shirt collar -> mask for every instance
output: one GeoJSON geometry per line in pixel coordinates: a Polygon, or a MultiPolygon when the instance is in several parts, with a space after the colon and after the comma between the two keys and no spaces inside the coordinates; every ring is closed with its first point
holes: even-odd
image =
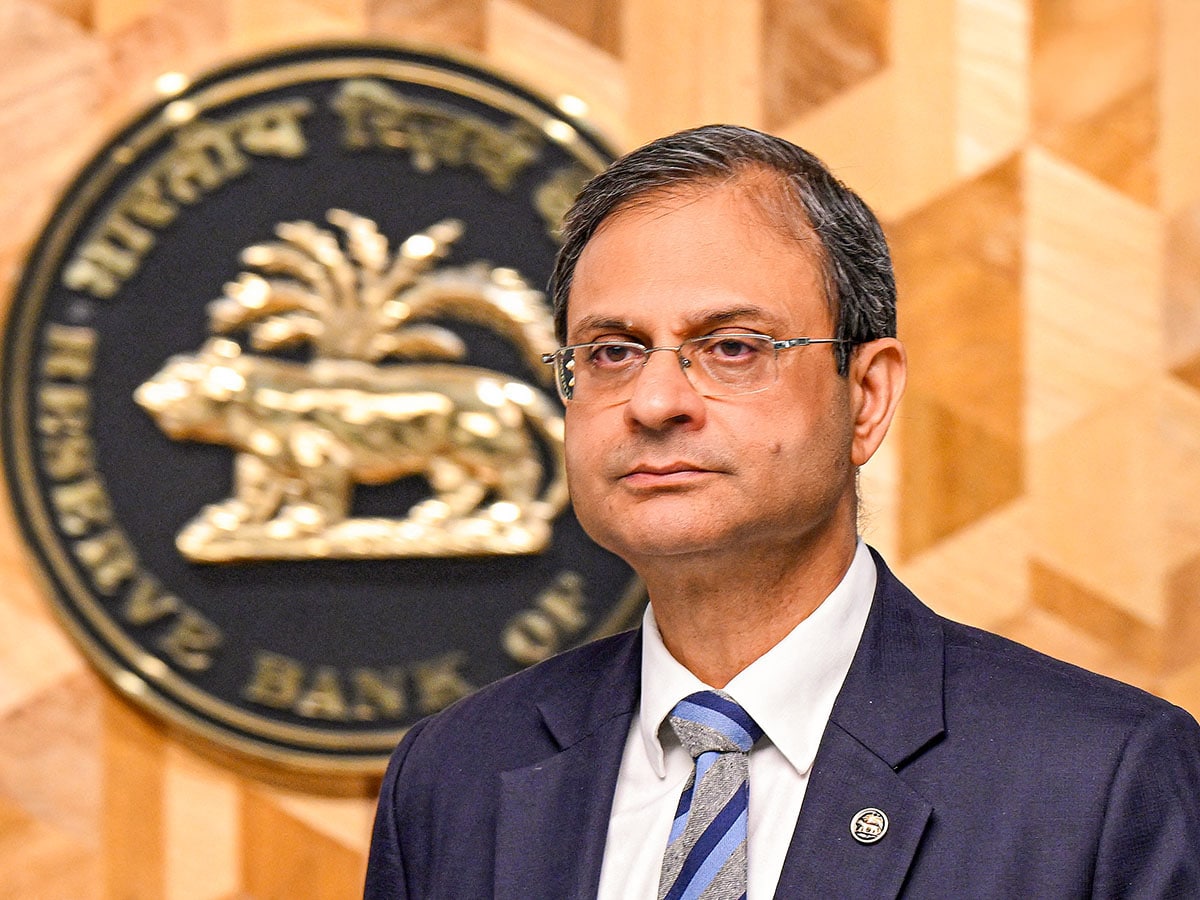
{"type": "MultiPolygon", "coordinates": [[[[860,641],[875,590],[877,572],[866,546],[860,539],[849,570],[827,598],[775,646],[732,679],[725,689],[750,715],[798,773],[803,774],[810,770],[834,703],[860,641]]],[[[644,614],[640,704],[637,723],[651,767],[660,778],[667,774],[659,729],[678,701],[695,691],[712,690],[681,664],[665,648],[650,606],[644,614]]]]}

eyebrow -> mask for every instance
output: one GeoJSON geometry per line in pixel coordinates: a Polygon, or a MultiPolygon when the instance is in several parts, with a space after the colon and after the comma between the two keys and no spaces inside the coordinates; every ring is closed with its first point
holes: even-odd
{"type": "Polygon", "coordinates": [[[732,321],[748,319],[763,323],[768,327],[777,327],[780,323],[778,317],[763,307],[754,305],[743,305],[734,307],[720,307],[705,311],[701,311],[688,317],[688,321],[690,329],[699,329],[715,327],[732,321]]]}
{"type": "MultiPolygon", "coordinates": [[[[693,333],[712,329],[739,319],[749,319],[762,323],[763,327],[773,329],[779,327],[779,321],[776,315],[762,307],[753,305],[741,305],[733,307],[716,307],[706,310],[701,310],[687,316],[685,320],[686,332],[693,333]]],[[[577,334],[592,333],[606,331],[637,332],[641,330],[631,320],[602,315],[590,315],[582,318],[572,330],[577,334]]]]}
{"type": "Polygon", "coordinates": [[[582,332],[611,331],[633,331],[633,324],[628,321],[600,315],[589,315],[580,320],[572,330],[577,333],[582,332]]]}

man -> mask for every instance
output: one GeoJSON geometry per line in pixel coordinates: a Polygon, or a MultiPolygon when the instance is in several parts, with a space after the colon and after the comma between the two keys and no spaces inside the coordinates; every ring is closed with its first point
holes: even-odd
{"type": "Polygon", "coordinates": [[[943,620],[921,605],[856,537],[856,471],[881,445],[903,390],[906,356],[895,336],[895,290],[887,249],[875,216],[812,156],[784,141],[746,129],[714,125],[663,138],[624,157],[585,187],[568,217],[553,284],[559,338],[565,346],[552,359],[566,407],[568,472],[575,511],[592,538],[628,561],[645,581],[651,602],[641,629],[572,651],[485,689],[412,729],[396,752],[383,783],[367,879],[367,897],[661,898],[666,897],[1200,897],[1200,729],[1187,713],[1147,694],[1057,662],[998,637],[943,620]]]}

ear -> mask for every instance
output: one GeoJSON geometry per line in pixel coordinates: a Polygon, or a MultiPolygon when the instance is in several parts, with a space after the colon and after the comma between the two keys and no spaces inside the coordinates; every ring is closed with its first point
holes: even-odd
{"type": "Polygon", "coordinates": [[[857,346],[851,359],[849,374],[853,419],[852,464],[862,466],[872,457],[882,442],[889,428],[905,387],[907,363],[903,345],[896,338],[883,338],[857,346]]]}

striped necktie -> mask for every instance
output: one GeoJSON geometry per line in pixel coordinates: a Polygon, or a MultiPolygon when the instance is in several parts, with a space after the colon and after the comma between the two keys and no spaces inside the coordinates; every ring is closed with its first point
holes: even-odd
{"type": "Polygon", "coordinates": [[[732,698],[720,691],[705,691],[692,694],[676,705],[667,720],[695,763],[694,771],[681,796],[664,856],[657,900],[738,900],[745,896],[747,881],[746,850],[747,835],[749,750],[763,733],[755,722],[732,698]]]}

